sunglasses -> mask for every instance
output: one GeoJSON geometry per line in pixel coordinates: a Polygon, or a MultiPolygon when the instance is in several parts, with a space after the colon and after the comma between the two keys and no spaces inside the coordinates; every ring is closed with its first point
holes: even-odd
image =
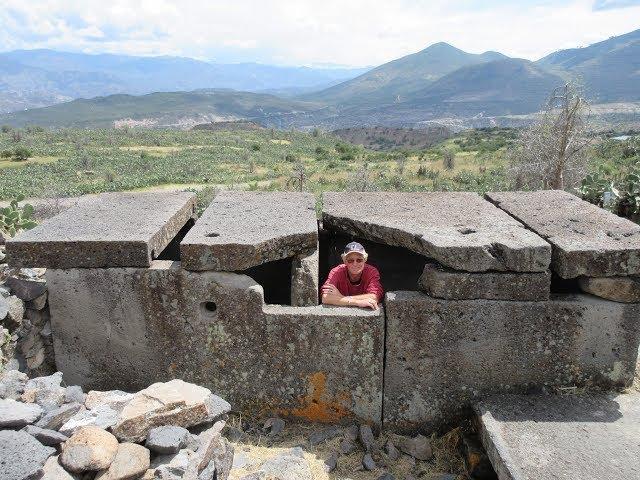
{"type": "Polygon", "coordinates": [[[362,258],[351,258],[346,260],[346,262],[350,264],[355,262],[358,263],[363,263],[364,261],[364,259],[362,258]]]}

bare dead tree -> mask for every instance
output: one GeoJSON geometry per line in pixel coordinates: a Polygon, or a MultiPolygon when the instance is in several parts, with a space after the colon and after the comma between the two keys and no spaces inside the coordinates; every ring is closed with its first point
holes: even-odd
{"type": "Polygon", "coordinates": [[[355,171],[349,175],[347,183],[347,190],[349,191],[360,192],[373,191],[377,190],[377,186],[367,163],[366,162],[355,171]]]}
{"type": "Polygon", "coordinates": [[[293,186],[297,190],[303,193],[305,183],[307,179],[307,174],[303,162],[298,162],[293,168],[292,172],[287,182],[287,186],[293,186]]]}
{"type": "Polygon", "coordinates": [[[587,148],[592,140],[586,135],[588,128],[588,105],[576,84],[570,82],[552,92],[538,121],[524,131],[509,153],[510,170],[515,189],[564,189],[576,186],[586,173],[587,161],[587,148]]]}

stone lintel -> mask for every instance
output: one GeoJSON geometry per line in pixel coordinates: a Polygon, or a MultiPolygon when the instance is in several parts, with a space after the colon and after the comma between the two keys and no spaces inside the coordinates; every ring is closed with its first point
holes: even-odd
{"type": "Polygon", "coordinates": [[[454,270],[431,263],[425,265],[423,273],[419,281],[420,289],[429,295],[436,298],[455,300],[474,299],[533,301],[549,300],[551,277],[550,272],[466,272],[454,270]]]}
{"type": "Polygon", "coordinates": [[[440,264],[459,270],[476,272],[490,270],[528,272],[542,272],[548,270],[552,251],[549,244],[508,215],[473,192],[446,192],[402,193],[388,192],[342,193],[330,192],[323,195],[323,225],[325,229],[341,232],[388,245],[402,247],[435,260],[440,264]]]}
{"type": "Polygon", "coordinates": [[[467,409],[483,398],[501,393],[523,393],[542,388],[594,386],[609,388],[620,388],[630,385],[634,377],[640,339],[640,305],[611,302],[589,295],[553,295],[549,301],[528,302],[485,300],[439,300],[418,292],[389,292],[386,297],[385,309],[387,316],[384,403],[384,427],[410,431],[419,428],[429,430],[439,428],[462,417],[467,409]]]}
{"type": "Polygon", "coordinates": [[[268,262],[296,256],[316,248],[318,241],[317,221],[315,211],[315,200],[312,194],[293,192],[259,192],[225,191],[218,194],[211,204],[181,242],[180,249],[183,268],[195,271],[211,270],[222,271],[241,271],[268,262]]]}
{"type": "Polygon", "coordinates": [[[614,301],[626,303],[636,303],[640,302],[640,277],[632,276],[619,276],[615,277],[580,277],[578,280],[580,287],[583,291],[599,297],[614,301]]]}
{"type": "Polygon", "coordinates": [[[640,274],[640,226],[589,203],[567,192],[556,190],[527,192],[503,192],[487,193],[486,197],[497,206],[523,223],[550,243],[553,249],[551,269],[563,278],[574,278],[582,275],[593,277],[623,276],[640,274]]]}
{"type": "Polygon", "coordinates": [[[21,233],[13,239],[7,241],[6,250],[9,263],[12,267],[73,268],[142,267],[149,266],[194,214],[196,197],[193,193],[183,192],[139,192],[135,193],[106,193],[84,199],[76,205],[45,221],[33,229],[21,233]]]}
{"type": "Polygon", "coordinates": [[[640,470],[640,445],[638,441],[640,418],[640,393],[629,393],[618,395],[505,395],[488,398],[475,406],[481,429],[481,438],[488,455],[500,480],[553,480],[561,478],[611,480],[638,478],[640,470]]]}

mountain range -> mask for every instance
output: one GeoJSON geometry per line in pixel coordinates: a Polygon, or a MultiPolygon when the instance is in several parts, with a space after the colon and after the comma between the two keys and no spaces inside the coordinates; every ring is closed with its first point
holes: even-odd
{"type": "Polygon", "coordinates": [[[148,120],[155,126],[186,125],[194,121],[250,118],[270,126],[343,128],[362,125],[414,126],[437,119],[519,116],[538,111],[554,88],[576,78],[584,85],[585,94],[592,103],[613,103],[640,102],[640,29],[586,47],[557,51],[535,62],[509,57],[497,52],[471,54],[445,43],[436,43],[419,52],[389,62],[367,71],[296,69],[249,64],[222,67],[194,60],[169,57],[90,56],[46,51],[17,51],[0,55],[0,98],[7,85],[5,77],[18,78],[30,87],[11,97],[16,106],[20,99],[54,103],[73,95],[89,97],[92,91],[120,88],[130,94],[161,90],[174,92],[139,96],[121,95],[72,102],[0,116],[1,123],[55,125],[105,125],[121,119],[148,120]],[[255,93],[201,88],[205,86],[225,87],[231,85],[236,90],[250,90],[255,93]],[[286,80],[279,77],[286,70],[290,74],[286,80]],[[324,88],[311,89],[324,81],[324,88]],[[256,93],[262,89],[275,94],[256,93]],[[178,91],[200,89],[190,93],[178,91]]]}

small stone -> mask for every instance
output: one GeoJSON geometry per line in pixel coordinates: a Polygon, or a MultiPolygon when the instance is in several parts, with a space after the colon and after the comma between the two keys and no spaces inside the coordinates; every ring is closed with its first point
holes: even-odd
{"type": "Polygon", "coordinates": [[[375,439],[370,426],[366,425],[361,425],[359,428],[359,439],[362,444],[366,452],[375,451],[375,439]]]}
{"type": "Polygon", "coordinates": [[[388,440],[386,444],[385,445],[385,452],[391,461],[395,461],[400,457],[400,453],[391,440],[388,440]]]}
{"type": "Polygon", "coordinates": [[[20,399],[21,395],[28,380],[28,376],[24,373],[17,370],[5,370],[5,371],[0,374],[0,398],[7,399],[12,399],[16,400],[20,399]]]}
{"type": "Polygon", "coordinates": [[[358,439],[359,433],[359,426],[354,424],[345,429],[344,434],[345,438],[346,438],[354,442],[358,439]]]}
{"type": "Polygon", "coordinates": [[[388,473],[385,473],[380,476],[379,476],[377,480],[395,480],[395,478],[392,474],[388,473]]]}
{"type": "Polygon", "coordinates": [[[154,480],[155,478],[155,469],[148,469],[140,478],[139,480],[154,480]]]}
{"type": "Polygon", "coordinates": [[[337,465],[338,458],[338,454],[334,452],[324,461],[324,467],[326,472],[329,473],[336,469],[337,465]]]}
{"type": "Polygon", "coordinates": [[[155,458],[151,463],[150,467],[156,470],[156,477],[162,479],[181,478],[185,471],[189,463],[190,458],[196,453],[188,449],[183,449],[173,455],[162,455],[155,458]]]}
{"type": "Polygon", "coordinates": [[[134,395],[120,390],[112,390],[110,391],[89,391],[86,396],[85,403],[85,407],[90,410],[96,409],[100,406],[105,405],[117,412],[120,413],[125,406],[133,399],[134,395]]]}
{"type": "Polygon", "coordinates": [[[40,295],[32,300],[26,301],[26,308],[30,310],[34,310],[39,311],[44,309],[46,305],[48,298],[48,292],[45,292],[40,295]]]}
{"type": "Polygon", "coordinates": [[[10,296],[3,300],[7,310],[7,313],[4,318],[4,324],[11,330],[15,330],[21,325],[25,312],[24,302],[15,296],[10,296]]]}
{"type": "Polygon", "coordinates": [[[4,296],[0,295],[0,322],[4,320],[7,316],[9,312],[9,305],[7,300],[6,300],[4,296]]]}
{"type": "Polygon", "coordinates": [[[174,426],[161,426],[152,429],[149,432],[145,446],[156,453],[163,454],[169,454],[176,453],[183,448],[186,447],[190,435],[189,431],[182,427],[174,426]]]}
{"type": "Polygon", "coordinates": [[[38,420],[36,426],[46,429],[58,430],[71,418],[85,406],[79,403],[70,403],[49,411],[38,420]]]}
{"type": "Polygon", "coordinates": [[[75,474],[71,474],[62,467],[59,462],[59,456],[53,456],[48,458],[43,468],[44,474],[41,480],[82,480],[80,475],[75,474]]]}
{"type": "Polygon", "coordinates": [[[61,406],[65,400],[65,388],[61,386],[62,376],[62,372],[57,372],[49,376],[39,377],[31,379],[27,382],[21,399],[26,402],[34,402],[46,409],[52,409],[61,406]]]}
{"type": "Polygon", "coordinates": [[[129,480],[134,479],[142,475],[150,466],[150,453],[148,449],[140,445],[131,443],[122,443],[117,446],[117,451],[115,456],[108,469],[98,473],[94,480],[129,480]]]}
{"type": "Polygon", "coordinates": [[[42,409],[39,405],[31,404],[27,404],[10,399],[2,399],[0,402],[0,428],[21,428],[36,421],[42,415],[42,409]]]}
{"type": "Polygon", "coordinates": [[[200,446],[200,440],[198,436],[190,433],[187,439],[186,443],[185,448],[189,449],[193,451],[197,451],[200,446]]]}
{"type": "Polygon", "coordinates": [[[11,294],[10,290],[6,287],[4,285],[0,285],[0,297],[8,298],[11,294]]]}
{"type": "Polygon", "coordinates": [[[28,425],[21,430],[36,438],[39,441],[44,445],[51,446],[55,446],[59,444],[63,443],[68,440],[68,437],[54,430],[48,429],[44,429],[40,427],[33,425],[28,425]]]}
{"type": "Polygon", "coordinates": [[[321,443],[339,436],[341,433],[341,429],[335,426],[331,426],[319,431],[312,433],[309,438],[309,442],[311,446],[315,446],[321,443]]]}
{"type": "Polygon", "coordinates": [[[340,445],[340,452],[345,455],[349,455],[350,454],[357,450],[357,446],[354,442],[347,438],[344,438],[340,445]]]}
{"type": "Polygon", "coordinates": [[[70,403],[79,403],[84,405],[86,399],[86,395],[83,392],[82,388],[79,386],[68,386],[65,391],[65,402],[70,403]]]}
{"type": "Polygon", "coordinates": [[[60,461],[67,471],[76,472],[103,470],[109,468],[116,455],[118,448],[118,442],[115,436],[108,432],[97,427],[91,426],[79,428],[64,445],[63,451],[60,457],[60,461]]]}
{"type": "Polygon", "coordinates": [[[374,470],[376,468],[376,464],[373,459],[371,455],[371,454],[368,453],[364,455],[362,462],[362,466],[363,466],[365,470],[370,471],[374,470]]]}
{"type": "Polygon", "coordinates": [[[5,283],[9,288],[13,294],[25,302],[33,300],[46,292],[47,288],[45,282],[41,281],[15,277],[10,277],[5,280],[5,283]]]}
{"type": "Polygon", "coordinates": [[[30,435],[22,431],[2,430],[0,433],[0,478],[3,480],[32,480],[41,477],[43,468],[47,459],[55,453],[55,449],[51,447],[43,446],[40,442],[30,435]]]}
{"type": "Polygon", "coordinates": [[[116,424],[118,413],[106,405],[101,405],[91,410],[81,410],[72,417],[64,424],[59,429],[60,433],[70,436],[74,434],[77,429],[87,426],[95,426],[104,429],[109,428],[116,424]]]}
{"type": "Polygon", "coordinates": [[[200,434],[200,438],[201,446],[189,460],[189,464],[183,476],[183,480],[198,480],[199,475],[207,466],[212,461],[216,467],[216,474],[221,478],[227,478],[231,469],[233,461],[233,448],[220,433],[224,427],[225,421],[220,421],[215,423],[212,427],[200,434]]]}
{"type": "Polygon", "coordinates": [[[618,302],[627,303],[636,303],[640,302],[640,277],[636,276],[617,276],[613,277],[580,277],[578,280],[580,287],[583,291],[602,298],[618,302]]]}
{"type": "Polygon", "coordinates": [[[269,435],[274,436],[280,434],[283,430],[285,426],[285,422],[281,418],[273,417],[266,420],[263,426],[263,430],[268,432],[269,435]]]}
{"type": "Polygon", "coordinates": [[[398,448],[405,453],[419,460],[427,461],[433,456],[430,444],[429,439],[421,435],[417,435],[415,438],[402,437],[398,443],[398,448]]]}

